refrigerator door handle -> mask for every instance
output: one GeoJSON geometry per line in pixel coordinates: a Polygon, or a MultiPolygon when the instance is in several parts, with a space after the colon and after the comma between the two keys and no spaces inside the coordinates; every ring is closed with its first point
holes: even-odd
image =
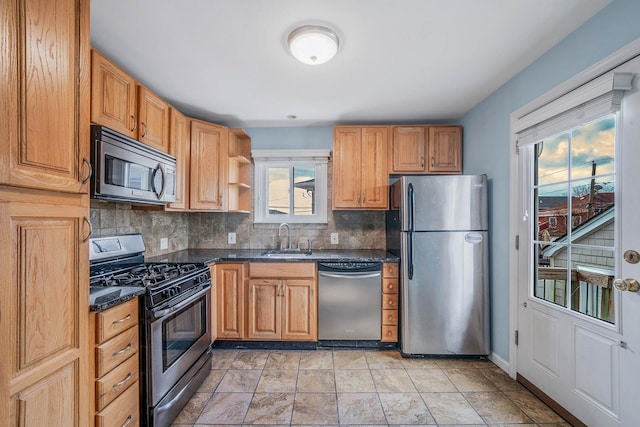
{"type": "Polygon", "coordinates": [[[413,279],[413,240],[415,208],[415,192],[412,183],[408,183],[408,196],[409,210],[407,243],[408,247],[407,249],[408,261],[408,279],[411,280],[413,279]]]}

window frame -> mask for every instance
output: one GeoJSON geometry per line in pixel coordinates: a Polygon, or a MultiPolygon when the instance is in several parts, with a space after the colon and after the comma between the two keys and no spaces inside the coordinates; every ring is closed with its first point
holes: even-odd
{"type": "Polygon", "coordinates": [[[327,224],[328,220],[328,161],[331,150],[255,150],[251,152],[255,163],[254,192],[254,223],[270,224],[286,222],[300,224],[304,223],[313,224],[327,224]],[[316,213],[312,215],[295,215],[291,213],[287,215],[271,215],[268,211],[268,169],[274,167],[291,169],[295,167],[313,167],[315,171],[315,203],[316,213]]]}

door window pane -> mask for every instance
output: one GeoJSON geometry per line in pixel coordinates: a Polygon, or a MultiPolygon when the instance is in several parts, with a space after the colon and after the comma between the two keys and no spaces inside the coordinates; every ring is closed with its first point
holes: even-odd
{"type": "Polygon", "coordinates": [[[534,203],[535,219],[532,224],[533,230],[534,275],[532,295],[561,307],[609,322],[614,322],[614,306],[612,285],[615,265],[614,251],[615,243],[615,116],[611,115],[590,124],[578,127],[536,144],[533,148],[532,202],[534,203]]]}

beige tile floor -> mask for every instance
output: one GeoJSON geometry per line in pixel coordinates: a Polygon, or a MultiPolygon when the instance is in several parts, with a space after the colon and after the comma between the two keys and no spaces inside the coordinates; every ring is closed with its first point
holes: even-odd
{"type": "Polygon", "coordinates": [[[405,359],[396,351],[354,350],[282,351],[235,350],[214,350],[211,373],[174,422],[173,427],[224,425],[407,425],[530,427],[534,426],[545,427],[569,426],[564,420],[529,392],[489,361],[449,359],[405,359]]]}

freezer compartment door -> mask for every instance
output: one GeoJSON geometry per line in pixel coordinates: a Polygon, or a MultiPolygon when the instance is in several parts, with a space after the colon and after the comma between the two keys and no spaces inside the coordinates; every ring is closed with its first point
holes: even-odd
{"type": "MultiPolygon", "coordinates": [[[[401,260],[402,268],[401,297],[401,351],[406,354],[458,355],[489,355],[489,319],[488,262],[487,255],[488,241],[487,232],[415,232],[412,239],[413,253],[404,252],[401,260]],[[409,269],[413,263],[413,278],[409,281],[409,269]]],[[[407,247],[410,233],[402,233],[403,247],[407,247]]]]}
{"type": "Polygon", "coordinates": [[[402,228],[405,232],[412,228],[416,231],[442,231],[487,230],[487,184],[486,175],[461,175],[459,176],[403,176],[395,185],[394,191],[401,190],[401,204],[402,228]]]}

